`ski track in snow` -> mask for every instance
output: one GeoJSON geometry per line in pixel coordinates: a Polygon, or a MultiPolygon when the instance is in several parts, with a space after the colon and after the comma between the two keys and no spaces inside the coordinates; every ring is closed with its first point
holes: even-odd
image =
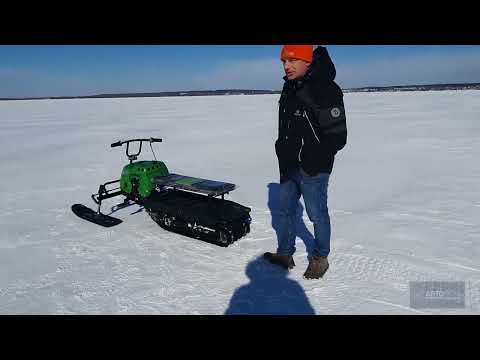
{"type": "MultiPolygon", "coordinates": [[[[314,232],[303,206],[299,210],[296,267],[287,274],[257,258],[276,247],[276,214],[277,168],[273,145],[276,134],[277,96],[247,96],[178,98],[59,100],[0,102],[0,139],[6,148],[2,155],[0,206],[0,314],[210,314],[291,311],[301,313],[313,310],[315,314],[464,314],[480,312],[479,220],[480,167],[475,160],[480,152],[478,116],[480,112],[480,91],[346,94],[349,130],[349,145],[337,158],[329,192],[329,204],[332,223],[332,248],[329,271],[321,281],[311,281],[301,278],[308,263],[306,245],[314,232]],[[71,213],[70,206],[78,202],[94,207],[90,197],[102,182],[117,179],[125,160],[124,149],[109,149],[110,142],[137,136],[156,136],[164,138],[164,143],[154,147],[158,159],[164,160],[171,171],[236,183],[239,187],[227,197],[252,208],[251,233],[228,248],[223,248],[164,231],[136,205],[121,209],[111,214],[125,221],[119,226],[106,229],[83,221],[71,213]],[[465,309],[415,309],[410,307],[410,281],[465,281],[465,309]]],[[[111,198],[103,204],[105,214],[118,202],[111,198]]],[[[141,159],[153,158],[147,146],[141,159]]]]}

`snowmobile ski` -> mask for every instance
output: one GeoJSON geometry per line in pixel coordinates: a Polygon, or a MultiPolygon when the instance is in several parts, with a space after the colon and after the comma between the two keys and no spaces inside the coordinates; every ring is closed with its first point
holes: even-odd
{"type": "Polygon", "coordinates": [[[100,213],[98,213],[91,209],[81,204],[74,204],[71,208],[74,213],[81,218],[90,222],[106,227],[111,227],[122,223],[121,219],[116,218],[100,213]]]}

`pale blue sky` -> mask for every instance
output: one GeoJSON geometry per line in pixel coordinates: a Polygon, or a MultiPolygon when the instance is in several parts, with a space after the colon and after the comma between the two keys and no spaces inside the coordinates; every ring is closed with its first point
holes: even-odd
{"type": "MultiPolygon", "coordinates": [[[[79,46],[25,45],[20,46],[0,45],[0,97],[72,96],[105,93],[170,91],[233,88],[266,89],[281,90],[283,73],[279,57],[281,46],[263,45],[240,46],[174,45],[126,45],[122,46],[104,45],[79,46]]],[[[327,48],[337,68],[337,81],[342,88],[353,87],[464,82],[480,82],[480,46],[415,46],[397,45],[393,46],[377,45],[329,45],[327,48]]]]}

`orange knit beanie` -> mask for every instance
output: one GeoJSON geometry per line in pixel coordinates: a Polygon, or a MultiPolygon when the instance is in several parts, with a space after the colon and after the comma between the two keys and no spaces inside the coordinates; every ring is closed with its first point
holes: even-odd
{"type": "Polygon", "coordinates": [[[307,62],[312,62],[313,58],[313,45],[284,45],[282,49],[281,56],[282,60],[290,59],[294,58],[303,60],[307,62]]]}

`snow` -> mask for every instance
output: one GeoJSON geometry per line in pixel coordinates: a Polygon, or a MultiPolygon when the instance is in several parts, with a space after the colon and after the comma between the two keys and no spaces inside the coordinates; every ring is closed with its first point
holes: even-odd
{"type": "MultiPolygon", "coordinates": [[[[214,314],[249,313],[360,314],[480,314],[480,160],[480,91],[461,91],[378,93],[345,93],[349,134],[348,145],[337,157],[329,188],[329,206],[332,224],[330,269],[322,280],[304,280],[302,275],[308,263],[306,245],[311,241],[313,229],[302,204],[298,227],[296,266],[289,274],[268,264],[260,258],[262,252],[276,250],[276,235],[273,225],[277,218],[278,171],[273,145],[276,138],[278,95],[0,101],[0,185],[0,314],[214,314]],[[154,223],[140,207],[135,205],[116,211],[113,215],[125,221],[114,228],[103,228],[76,217],[69,208],[73,203],[95,207],[90,197],[102,182],[118,179],[126,160],[124,148],[110,148],[110,143],[120,139],[151,136],[164,138],[163,143],[153,145],[157,158],[163,160],[171,172],[235,183],[239,187],[226,198],[253,208],[251,233],[229,247],[224,248],[167,232],[154,223]],[[410,281],[465,281],[465,307],[454,309],[414,308],[410,306],[410,281]]],[[[103,210],[107,213],[120,199],[106,200],[103,210]]],[[[139,160],[153,159],[150,148],[146,146],[139,160]]]]}

